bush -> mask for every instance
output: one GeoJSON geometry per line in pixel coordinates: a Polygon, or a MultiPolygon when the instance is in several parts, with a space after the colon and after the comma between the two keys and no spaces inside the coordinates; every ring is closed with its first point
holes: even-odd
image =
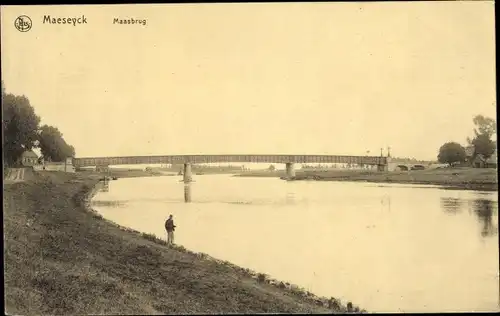
{"type": "Polygon", "coordinates": [[[266,275],[262,273],[258,273],[257,278],[258,282],[263,283],[265,282],[267,277],[266,275]]]}
{"type": "Polygon", "coordinates": [[[141,233],[141,235],[143,238],[158,244],[165,245],[167,245],[167,242],[165,240],[161,239],[156,236],[152,234],[145,233],[141,233]]]}

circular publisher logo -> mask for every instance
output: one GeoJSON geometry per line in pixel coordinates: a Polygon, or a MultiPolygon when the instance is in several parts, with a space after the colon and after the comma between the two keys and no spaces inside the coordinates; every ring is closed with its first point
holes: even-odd
{"type": "Polygon", "coordinates": [[[25,15],[20,15],[22,16],[17,17],[14,23],[15,27],[21,32],[25,32],[29,31],[32,27],[32,21],[29,17],[25,15]]]}

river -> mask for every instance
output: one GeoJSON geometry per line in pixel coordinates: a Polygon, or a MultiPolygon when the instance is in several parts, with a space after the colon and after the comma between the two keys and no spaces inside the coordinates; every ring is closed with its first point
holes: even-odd
{"type": "Polygon", "coordinates": [[[244,178],[227,175],[202,175],[194,177],[195,182],[190,185],[192,203],[184,203],[185,186],[177,176],[142,178],[124,178],[110,182],[109,191],[97,193],[92,206],[105,217],[121,225],[165,238],[164,223],[169,214],[173,214],[177,226],[175,242],[193,251],[200,251],[244,267],[268,274],[274,278],[296,284],[318,295],[339,297],[343,302],[350,301],[370,311],[383,312],[499,311],[499,287],[498,202],[497,193],[459,190],[446,190],[430,186],[314,181],[284,181],[274,178],[244,178]]]}

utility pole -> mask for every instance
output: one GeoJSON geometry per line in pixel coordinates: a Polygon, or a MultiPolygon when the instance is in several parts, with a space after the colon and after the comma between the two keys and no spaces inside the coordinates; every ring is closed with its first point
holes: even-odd
{"type": "Polygon", "coordinates": [[[389,145],[387,148],[387,156],[390,157],[391,157],[390,152],[391,147],[389,145]]]}
{"type": "Polygon", "coordinates": [[[380,150],[380,156],[383,157],[383,148],[380,148],[381,152],[380,150]]]}

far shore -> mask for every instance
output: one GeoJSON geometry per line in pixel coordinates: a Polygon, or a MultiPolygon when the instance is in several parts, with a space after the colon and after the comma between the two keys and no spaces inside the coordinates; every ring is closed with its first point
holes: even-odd
{"type": "Polygon", "coordinates": [[[92,170],[77,171],[78,174],[84,175],[90,177],[101,177],[106,176],[114,178],[124,178],[147,177],[171,176],[177,175],[173,173],[154,171],[147,171],[140,169],[111,169],[107,172],[99,172],[92,170]]]}
{"type": "MultiPolygon", "coordinates": [[[[336,181],[405,184],[439,186],[446,189],[488,191],[498,191],[498,187],[497,170],[493,168],[462,168],[446,168],[422,170],[384,172],[367,170],[326,169],[314,170],[297,170],[293,181],[336,181]]],[[[114,178],[156,177],[165,176],[178,176],[178,172],[152,170],[111,168],[109,172],[83,171],[77,173],[96,178],[106,176],[114,178]]],[[[229,171],[220,171],[212,170],[210,171],[193,171],[193,177],[206,175],[223,174],[228,174],[238,177],[262,177],[285,178],[286,175],[284,170],[249,170],[241,172],[229,171]]]]}
{"type": "MultiPolygon", "coordinates": [[[[497,191],[498,187],[497,170],[492,168],[443,168],[441,169],[435,169],[423,170],[384,172],[379,171],[334,169],[324,170],[296,170],[296,176],[290,180],[299,181],[343,181],[360,182],[383,183],[413,184],[418,185],[434,185],[441,186],[447,189],[479,190],[482,191],[497,191]]],[[[250,171],[234,175],[238,177],[285,177],[285,171],[281,170],[272,171],[266,170],[260,170],[258,171],[250,171]]]]}
{"type": "MultiPolygon", "coordinates": [[[[160,170],[162,169],[151,169],[151,170],[127,168],[111,168],[106,172],[99,172],[92,170],[81,170],[76,172],[90,176],[105,176],[119,178],[151,177],[170,176],[179,176],[179,171],[168,169],[160,170]]],[[[242,171],[240,170],[228,170],[212,168],[196,170],[191,171],[193,176],[211,175],[222,174],[226,174],[233,175],[242,171]]]]}

